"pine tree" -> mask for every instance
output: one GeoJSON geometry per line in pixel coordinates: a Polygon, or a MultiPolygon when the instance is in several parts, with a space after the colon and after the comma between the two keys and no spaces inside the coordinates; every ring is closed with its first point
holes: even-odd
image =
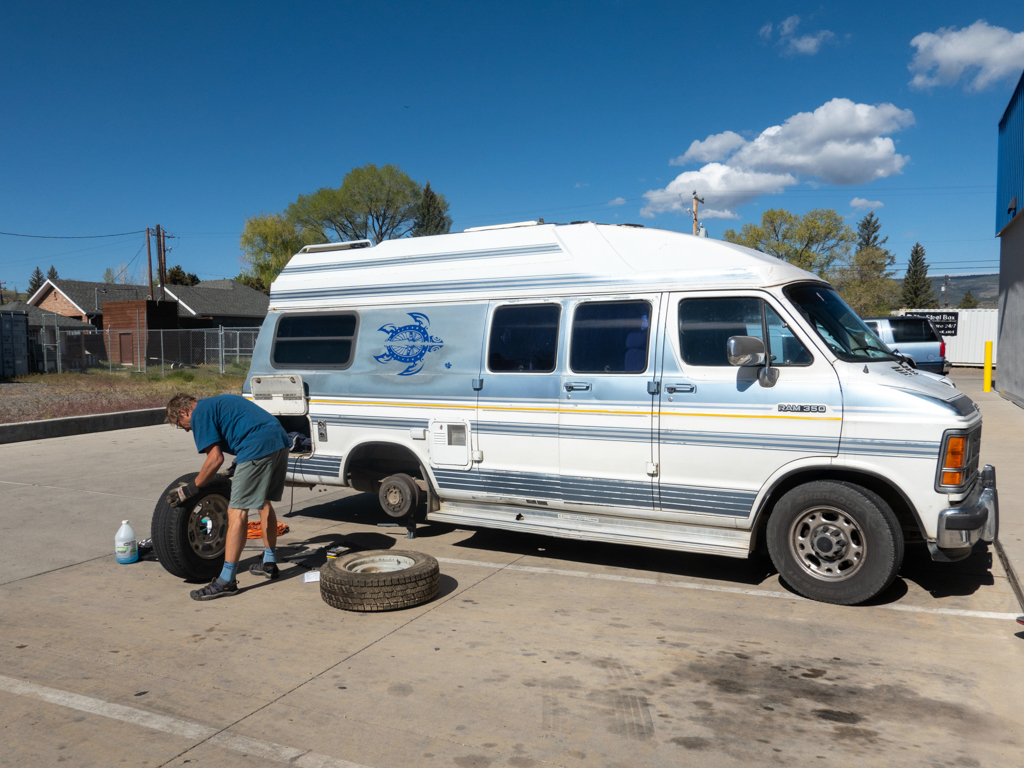
{"type": "Polygon", "coordinates": [[[46,278],[52,280],[59,279],[58,273],[55,267],[52,264],[46,275],[46,278]]]}
{"type": "Polygon", "coordinates": [[[973,309],[978,307],[979,303],[970,290],[968,290],[959,304],[957,308],[966,309],[973,309]]]}
{"type": "Polygon", "coordinates": [[[881,249],[883,245],[887,242],[888,237],[879,239],[878,234],[880,230],[880,221],[871,211],[858,223],[857,232],[858,241],[855,249],[876,248],[881,249]]]}
{"type": "Polygon", "coordinates": [[[417,207],[415,222],[411,234],[414,237],[449,233],[452,225],[452,219],[447,214],[449,206],[443,195],[439,195],[432,190],[428,180],[423,191],[422,197],[417,207]]]}
{"type": "Polygon", "coordinates": [[[925,260],[925,248],[916,242],[912,249],[905,277],[903,282],[901,299],[903,307],[909,309],[915,309],[930,308],[936,306],[936,301],[932,287],[932,282],[927,276],[928,266],[925,260]]]}
{"type": "Polygon", "coordinates": [[[28,288],[28,292],[29,296],[33,295],[44,283],[46,279],[38,266],[37,266],[30,276],[28,288]]]}
{"type": "Polygon", "coordinates": [[[186,273],[180,265],[174,265],[167,271],[166,280],[166,284],[171,285],[175,285],[192,286],[197,285],[200,281],[196,274],[190,273],[186,273]]]}

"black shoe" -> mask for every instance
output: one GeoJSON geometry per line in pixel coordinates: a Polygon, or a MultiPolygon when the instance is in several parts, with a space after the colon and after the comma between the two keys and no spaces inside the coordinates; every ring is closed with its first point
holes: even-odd
{"type": "Polygon", "coordinates": [[[237,594],[238,590],[237,584],[235,580],[225,583],[218,578],[213,580],[210,584],[198,590],[194,590],[190,593],[190,597],[194,600],[201,601],[213,600],[218,598],[237,594]]]}
{"type": "Polygon", "coordinates": [[[249,572],[254,575],[262,576],[271,580],[279,578],[280,572],[276,563],[270,563],[254,564],[249,567],[249,572]]]}

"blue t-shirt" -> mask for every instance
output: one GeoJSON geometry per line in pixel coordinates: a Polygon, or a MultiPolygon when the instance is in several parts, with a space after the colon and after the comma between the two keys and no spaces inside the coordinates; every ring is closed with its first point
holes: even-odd
{"type": "Polygon", "coordinates": [[[289,446],[286,432],[277,419],[255,404],[238,395],[222,395],[200,400],[191,414],[191,428],[199,453],[218,443],[224,452],[235,455],[239,463],[264,457],[289,446]]]}

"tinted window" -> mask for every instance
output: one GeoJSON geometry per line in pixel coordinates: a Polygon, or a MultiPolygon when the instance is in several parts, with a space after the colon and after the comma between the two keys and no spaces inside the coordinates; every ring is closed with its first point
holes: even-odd
{"type": "Polygon", "coordinates": [[[737,297],[727,298],[686,299],[679,303],[679,332],[680,346],[684,362],[690,365],[731,367],[727,357],[727,342],[730,336],[752,336],[763,339],[761,312],[761,300],[754,298],[737,297]]]}
{"type": "Polygon", "coordinates": [[[536,305],[521,305],[500,307],[495,310],[492,322],[488,350],[488,369],[497,372],[551,372],[555,370],[561,306],[553,304],[536,305]]]}
{"type": "Polygon", "coordinates": [[[575,373],[624,373],[645,371],[647,367],[651,306],[646,301],[629,301],[625,302],[592,302],[578,305],[573,322],[570,356],[570,366],[575,373]]]}
{"type": "Polygon", "coordinates": [[[828,347],[841,359],[853,362],[866,362],[874,360],[895,360],[891,352],[832,288],[818,284],[795,284],[784,289],[785,294],[828,347]]]}
{"type": "Polygon", "coordinates": [[[928,342],[935,342],[939,341],[935,334],[929,321],[924,318],[893,318],[889,320],[892,331],[894,342],[899,343],[928,342]]]}
{"type": "Polygon", "coordinates": [[[344,368],[350,366],[357,325],[357,317],[353,314],[327,314],[319,313],[308,315],[283,315],[278,322],[272,352],[272,362],[275,367],[324,368],[344,368]]]}
{"type": "Polygon", "coordinates": [[[794,335],[789,327],[770,305],[765,304],[765,316],[769,339],[769,352],[773,365],[783,366],[794,365],[809,365],[812,361],[812,356],[799,339],[794,335]]]}

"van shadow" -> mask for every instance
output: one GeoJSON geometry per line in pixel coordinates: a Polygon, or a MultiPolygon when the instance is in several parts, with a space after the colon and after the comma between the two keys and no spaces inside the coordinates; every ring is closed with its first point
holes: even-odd
{"type": "MultiPolygon", "coordinates": [[[[332,500],[279,515],[279,518],[304,517],[363,525],[373,527],[377,526],[392,528],[396,534],[405,534],[405,520],[393,518],[385,513],[376,495],[369,493],[362,493],[332,500]]],[[[452,532],[456,527],[448,524],[435,522],[425,523],[426,511],[425,499],[417,509],[415,518],[417,522],[416,538],[428,538],[443,535],[452,532]]]]}
{"type": "MultiPolygon", "coordinates": [[[[776,572],[769,558],[759,553],[748,559],[741,559],[634,546],[548,537],[543,535],[484,529],[478,529],[468,538],[456,543],[455,547],[528,556],[545,560],[628,569],[638,571],[750,585],[759,585],[776,572]]],[[[550,567],[558,567],[553,561],[550,567]]]]}
{"type": "Polygon", "coordinates": [[[940,563],[932,560],[925,544],[906,544],[904,559],[899,576],[915,583],[935,598],[972,595],[984,586],[994,585],[994,578],[991,572],[993,561],[992,551],[987,543],[981,542],[974,547],[970,556],[964,560],[954,563],[940,563]]]}

